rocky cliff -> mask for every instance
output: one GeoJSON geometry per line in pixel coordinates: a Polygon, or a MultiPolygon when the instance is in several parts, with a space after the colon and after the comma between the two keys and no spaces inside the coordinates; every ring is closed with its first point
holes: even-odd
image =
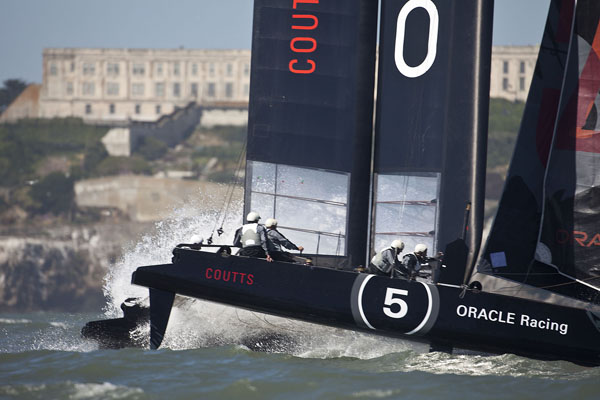
{"type": "Polygon", "coordinates": [[[102,292],[103,280],[110,265],[120,257],[124,244],[136,238],[140,233],[150,228],[147,224],[125,223],[117,225],[113,224],[97,225],[76,228],[47,230],[35,237],[0,237],[0,312],[19,311],[50,310],[72,311],[100,310],[105,302],[102,292]]]}

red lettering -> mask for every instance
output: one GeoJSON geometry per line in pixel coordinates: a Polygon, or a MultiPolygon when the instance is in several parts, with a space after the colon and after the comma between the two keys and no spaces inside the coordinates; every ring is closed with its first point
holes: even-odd
{"type": "Polygon", "coordinates": [[[290,45],[291,50],[298,53],[309,53],[314,51],[317,47],[317,43],[315,39],[314,38],[306,37],[296,37],[291,40],[290,45]],[[312,47],[308,48],[300,48],[296,47],[296,42],[306,42],[310,43],[312,47]]]}
{"type": "Polygon", "coordinates": [[[579,245],[585,247],[585,241],[586,241],[588,237],[587,233],[579,231],[573,231],[574,239],[579,245]],[[580,236],[581,237],[576,237],[576,236],[580,236]]]}
{"type": "Polygon", "coordinates": [[[591,241],[587,244],[587,247],[589,247],[593,245],[599,246],[600,244],[600,233],[596,233],[593,237],[591,241]]]}
{"type": "Polygon", "coordinates": [[[254,275],[235,271],[223,270],[219,269],[207,268],[205,272],[205,278],[212,280],[221,280],[224,282],[233,282],[241,284],[253,285],[254,281],[253,282],[254,275]],[[238,276],[240,276],[240,280],[236,282],[238,276]]]}
{"type": "Polygon", "coordinates": [[[304,18],[305,19],[312,19],[313,23],[312,25],[292,25],[292,29],[303,30],[312,30],[318,27],[318,19],[316,16],[307,14],[295,14],[291,16],[294,19],[304,18]]]}
{"type": "Polygon", "coordinates": [[[319,4],[319,0],[293,0],[293,9],[297,9],[298,2],[299,3],[318,4],[319,4]]]}
{"type": "Polygon", "coordinates": [[[308,69],[298,69],[293,66],[299,62],[297,59],[294,59],[290,61],[289,65],[289,69],[292,73],[301,74],[309,74],[315,71],[316,67],[316,66],[315,62],[310,59],[307,59],[306,62],[312,66],[308,69]]]}

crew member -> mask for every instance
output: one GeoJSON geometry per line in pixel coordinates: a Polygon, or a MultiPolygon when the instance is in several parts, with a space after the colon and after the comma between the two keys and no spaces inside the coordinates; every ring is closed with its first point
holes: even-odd
{"type": "Polygon", "coordinates": [[[425,268],[429,268],[428,262],[427,251],[427,246],[423,244],[417,244],[415,247],[414,252],[405,255],[402,260],[403,270],[405,276],[409,279],[414,279],[418,275],[421,270],[425,268]]]}
{"type": "Polygon", "coordinates": [[[281,249],[285,248],[289,250],[297,250],[301,252],[305,249],[301,246],[297,246],[286,238],[286,237],[277,230],[278,221],[273,218],[268,218],[265,225],[267,229],[267,246],[269,253],[273,260],[277,261],[292,262],[296,262],[292,254],[281,249]]]}
{"type": "Polygon", "coordinates": [[[260,215],[254,211],[247,214],[247,223],[241,227],[236,231],[233,245],[241,248],[236,255],[260,258],[266,258],[269,262],[273,261],[269,253],[267,246],[266,229],[262,224],[259,224],[260,215]]]}
{"type": "Polygon", "coordinates": [[[390,277],[394,277],[398,273],[394,272],[403,267],[398,258],[398,257],[404,248],[404,243],[400,240],[394,240],[391,244],[391,246],[382,250],[373,257],[368,268],[368,272],[372,274],[390,277]]]}

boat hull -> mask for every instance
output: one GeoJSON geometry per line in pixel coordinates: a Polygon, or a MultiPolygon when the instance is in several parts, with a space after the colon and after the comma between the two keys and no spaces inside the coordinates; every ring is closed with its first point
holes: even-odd
{"type": "MultiPolygon", "coordinates": [[[[133,274],[132,283],[151,288],[151,308],[159,309],[160,305],[152,304],[152,291],[178,294],[276,315],[348,329],[365,331],[381,335],[431,343],[438,348],[457,348],[496,353],[511,353],[539,359],[562,359],[585,365],[600,365],[600,327],[596,316],[588,311],[478,291],[467,290],[454,286],[396,279],[335,269],[280,262],[269,263],[261,259],[232,256],[178,248],[174,250],[173,264],[139,267],[133,274]]],[[[156,347],[160,344],[166,324],[162,331],[156,347]]],[[[161,318],[155,313],[150,318],[161,318]]]]}

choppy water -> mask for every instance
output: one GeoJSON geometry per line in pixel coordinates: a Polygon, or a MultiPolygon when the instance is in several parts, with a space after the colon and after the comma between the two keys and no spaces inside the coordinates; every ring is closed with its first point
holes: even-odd
{"type": "MultiPolygon", "coordinates": [[[[426,347],[407,342],[287,320],[199,301],[182,303],[173,311],[162,348],[157,351],[140,349],[100,350],[95,343],[82,339],[78,332],[87,321],[117,316],[119,304],[127,297],[146,295],[146,289],[129,285],[131,273],[137,266],[170,261],[170,248],[194,234],[209,236],[215,220],[215,215],[193,216],[193,206],[188,210],[177,210],[173,219],[157,224],[156,232],[129,246],[124,256],[110,271],[105,281],[106,309],[95,314],[35,313],[27,314],[0,314],[0,399],[375,399],[472,399],[600,399],[600,368],[585,368],[566,362],[541,362],[511,355],[493,356],[429,353],[426,347]],[[265,334],[278,338],[274,343],[262,342],[265,334]],[[256,347],[260,344],[267,352],[251,351],[248,346],[256,347]]],[[[236,222],[240,220],[239,213],[226,223],[227,235],[231,236],[236,222]]],[[[148,326],[135,333],[147,339],[148,326]]]]}
{"type": "MultiPolygon", "coordinates": [[[[102,315],[46,313],[1,315],[0,320],[0,399],[223,399],[362,399],[429,398],[450,399],[478,398],[495,399],[597,399],[600,395],[600,368],[584,368],[565,362],[541,362],[510,355],[497,356],[451,355],[440,353],[427,353],[405,342],[304,324],[298,325],[308,330],[290,335],[296,342],[289,350],[277,349],[275,353],[254,352],[239,344],[211,344],[204,348],[200,339],[204,330],[199,328],[193,340],[184,330],[180,342],[198,347],[152,351],[142,349],[98,350],[94,343],[80,339],[79,329],[87,321],[102,315]]],[[[171,330],[171,342],[177,342],[175,331],[171,330]]]]}

